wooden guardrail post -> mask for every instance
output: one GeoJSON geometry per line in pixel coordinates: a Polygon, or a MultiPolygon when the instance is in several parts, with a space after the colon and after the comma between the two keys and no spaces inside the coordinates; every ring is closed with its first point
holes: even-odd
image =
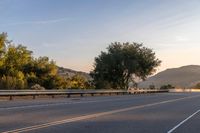
{"type": "Polygon", "coordinates": [[[70,98],[70,94],[67,94],[67,98],[70,98]]]}
{"type": "Polygon", "coordinates": [[[9,100],[13,100],[13,96],[10,95],[9,98],[9,100]]]}

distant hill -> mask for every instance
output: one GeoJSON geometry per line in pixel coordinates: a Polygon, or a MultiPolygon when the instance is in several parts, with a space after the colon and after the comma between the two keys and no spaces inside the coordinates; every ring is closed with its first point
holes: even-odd
{"type": "Polygon", "coordinates": [[[156,85],[154,86],[159,87],[163,85],[170,84],[176,87],[185,88],[189,88],[195,85],[200,82],[200,66],[198,65],[188,65],[190,66],[185,66],[178,68],[176,68],[168,69],[157,74],[156,75],[149,78],[146,81],[142,82],[139,83],[139,87],[146,88],[150,86],[148,85],[156,85]]]}
{"type": "Polygon", "coordinates": [[[75,74],[79,74],[86,78],[86,79],[90,80],[91,78],[91,77],[88,73],[80,71],[76,71],[71,69],[60,67],[58,67],[58,74],[62,76],[67,76],[71,77],[75,75],[75,74]]]}

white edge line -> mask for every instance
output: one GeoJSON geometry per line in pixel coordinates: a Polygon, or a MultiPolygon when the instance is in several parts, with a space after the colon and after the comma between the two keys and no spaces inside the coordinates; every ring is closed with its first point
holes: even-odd
{"type": "Polygon", "coordinates": [[[194,113],[181,122],[177,125],[167,132],[167,133],[171,133],[176,130],[176,129],[182,125],[194,116],[198,113],[200,112],[200,109],[198,110],[194,113]]]}

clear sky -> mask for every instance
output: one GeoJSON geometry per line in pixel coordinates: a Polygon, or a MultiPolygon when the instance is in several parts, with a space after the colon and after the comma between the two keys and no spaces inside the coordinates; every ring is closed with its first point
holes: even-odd
{"type": "Polygon", "coordinates": [[[156,56],[163,62],[158,72],[167,68],[176,67],[193,64],[200,65],[200,0],[0,0],[0,32],[7,32],[10,39],[17,43],[21,43],[33,51],[35,56],[47,56],[56,61],[58,65],[68,68],[89,72],[92,69],[94,58],[95,57],[100,54],[100,51],[105,51],[106,47],[112,42],[118,41],[123,42],[135,42],[144,43],[145,46],[151,48],[156,52],[156,56]]]}

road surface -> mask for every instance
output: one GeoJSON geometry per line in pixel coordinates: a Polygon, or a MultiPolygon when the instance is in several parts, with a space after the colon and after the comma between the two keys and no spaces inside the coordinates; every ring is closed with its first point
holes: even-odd
{"type": "Polygon", "coordinates": [[[87,97],[79,98],[65,98],[45,99],[4,101],[0,101],[0,132],[7,133],[23,132],[34,133],[173,133],[195,133],[200,131],[200,93],[164,93],[160,94],[150,94],[132,95],[110,96],[87,97]]]}

